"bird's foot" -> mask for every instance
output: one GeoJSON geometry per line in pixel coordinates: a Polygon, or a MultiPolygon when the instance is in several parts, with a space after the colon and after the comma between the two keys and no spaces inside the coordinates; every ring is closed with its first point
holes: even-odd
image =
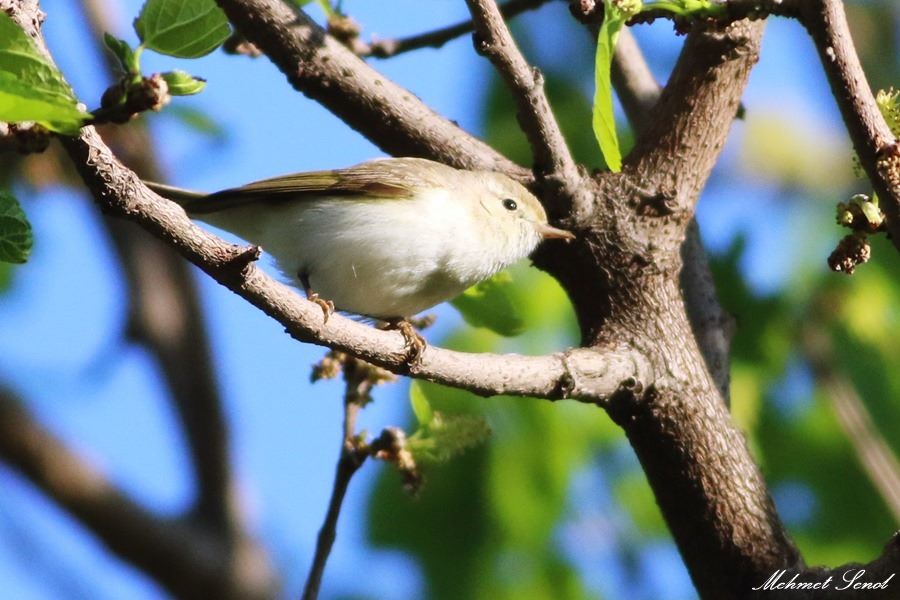
{"type": "Polygon", "coordinates": [[[302,271],[297,274],[299,280],[308,300],[320,306],[323,312],[323,324],[327,323],[330,317],[335,312],[335,304],[330,300],[321,299],[318,293],[312,291],[310,284],[309,275],[304,271],[302,271]]]}
{"type": "Polygon", "coordinates": [[[405,342],[405,347],[407,354],[407,362],[409,366],[416,366],[421,362],[427,343],[425,339],[407,318],[392,320],[387,322],[387,328],[397,330],[403,335],[405,342]]]}
{"type": "Polygon", "coordinates": [[[335,312],[335,304],[330,300],[321,299],[318,293],[307,291],[307,299],[316,304],[323,310],[323,323],[327,323],[330,317],[335,312]]]}

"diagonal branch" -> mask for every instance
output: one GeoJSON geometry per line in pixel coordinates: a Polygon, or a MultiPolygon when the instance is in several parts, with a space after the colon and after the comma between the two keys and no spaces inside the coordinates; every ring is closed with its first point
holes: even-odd
{"type": "Polygon", "coordinates": [[[639,135],[633,150],[625,160],[624,171],[639,175],[643,184],[665,198],[667,210],[690,214],[720,152],[740,103],[741,92],[745,87],[751,68],[758,58],[763,22],[738,21],[721,30],[701,28],[689,34],[679,59],[645,129],[639,135]]]}
{"type": "Polygon", "coordinates": [[[533,153],[535,174],[541,179],[548,179],[569,199],[574,198],[580,186],[580,175],[544,92],[543,77],[537,69],[530,67],[516,45],[495,0],[467,0],[476,32],[476,49],[489,58],[513,94],[517,107],[517,115],[520,126],[526,135],[533,153]]]}
{"type": "MultiPolygon", "coordinates": [[[[363,44],[363,51],[357,53],[361,56],[372,56],[378,58],[389,58],[407,52],[424,48],[439,48],[450,41],[473,31],[474,26],[471,20],[465,20],[450,26],[403,38],[383,39],[373,40],[367,44],[363,44]]],[[[538,8],[551,0],[510,0],[499,7],[504,18],[509,19],[513,18],[524,12],[538,8]]]]}
{"type": "MultiPolygon", "coordinates": [[[[252,252],[234,246],[195,226],[179,206],[161,198],[146,188],[137,176],[118,161],[92,128],[86,127],[79,138],[64,138],[63,143],[83,179],[103,210],[134,221],[165,241],[212,277],[284,325],[288,333],[297,339],[339,349],[396,373],[409,373],[403,338],[399,333],[378,330],[335,314],[323,325],[321,308],[299,296],[294,290],[270,278],[254,265],[252,252]]],[[[551,398],[578,398],[600,403],[619,388],[623,381],[648,382],[653,375],[642,355],[626,348],[613,350],[575,349],[553,355],[536,357],[512,355],[470,354],[429,347],[410,375],[465,389],[484,396],[504,394],[551,398]]]]}
{"type": "MultiPolygon", "coordinates": [[[[729,0],[723,4],[724,14],[717,19],[721,22],[731,22],[748,17],[757,18],[768,15],[778,15],[796,18],[803,24],[816,46],[824,71],[858,157],[881,201],[880,206],[887,217],[886,224],[892,243],[900,251],[900,144],[878,108],[862,67],[852,39],[842,0],[729,0]]],[[[644,11],[631,20],[630,25],[672,16],[667,10],[644,11]]]]}
{"type": "Polygon", "coordinates": [[[231,21],[247,39],[268,56],[286,76],[293,87],[320,103],[383,150],[396,156],[418,156],[440,161],[459,168],[499,171],[526,182],[530,177],[529,173],[427,106],[410,92],[394,83],[373,69],[339,42],[327,34],[303,12],[294,10],[281,0],[217,0],[231,21]]]}
{"type": "Polygon", "coordinates": [[[0,458],[14,467],[95,535],[114,553],[142,570],[178,598],[231,598],[266,599],[274,596],[271,577],[260,573],[247,577],[248,572],[258,568],[250,555],[234,562],[225,544],[211,532],[184,520],[162,518],[149,513],[118,489],[106,477],[33,419],[11,392],[0,389],[0,458]]]}
{"type": "Polygon", "coordinates": [[[799,18],[814,41],[827,77],[860,162],[879,196],[880,206],[885,213],[889,237],[896,248],[900,251],[900,147],[876,104],[852,40],[843,5],[839,0],[816,0],[799,3],[799,18]]]}

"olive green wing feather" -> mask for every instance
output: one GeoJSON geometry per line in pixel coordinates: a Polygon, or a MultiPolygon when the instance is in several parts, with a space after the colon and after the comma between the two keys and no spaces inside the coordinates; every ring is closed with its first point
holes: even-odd
{"type": "Polygon", "coordinates": [[[301,173],[282,176],[264,180],[206,195],[159,184],[147,183],[154,191],[182,205],[188,212],[196,214],[210,213],[252,203],[263,202],[301,201],[325,196],[355,198],[384,198],[401,199],[413,197],[416,191],[425,188],[440,187],[453,168],[424,159],[408,158],[373,160],[345,169],[301,173]]]}

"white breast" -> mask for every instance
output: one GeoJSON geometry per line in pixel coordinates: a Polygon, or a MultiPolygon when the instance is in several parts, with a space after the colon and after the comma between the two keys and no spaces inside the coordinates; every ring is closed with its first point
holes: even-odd
{"type": "Polygon", "coordinates": [[[485,249],[485,237],[491,229],[473,221],[476,217],[463,202],[454,200],[447,191],[431,191],[416,199],[360,201],[343,198],[273,204],[263,213],[259,207],[233,209],[203,216],[206,220],[260,245],[275,258],[280,269],[296,283],[300,274],[307,275],[311,289],[323,298],[332,300],[340,310],[382,318],[411,316],[460,293],[470,286],[500,270],[510,261],[493,259],[485,249]]]}

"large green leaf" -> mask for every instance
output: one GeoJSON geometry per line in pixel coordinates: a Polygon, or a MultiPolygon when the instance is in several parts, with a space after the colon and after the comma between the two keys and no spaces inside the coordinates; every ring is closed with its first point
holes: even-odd
{"type": "Polygon", "coordinates": [[[31,226],[15,197],[9,194],[0,192],[0,261],[15,263],[25,263],[30,253],[33,241],[31,226]]]}
{"type": "Polygon", "coordinates": [[[144,46],[160,53],[183,58],[196,58],[210,53],[225,41],[231,32],[226,16],[213,0],[147,0],[144,5],[138,18],[135,22],[135,29],[144,46]]]}
{"type": "Polygon", "coordinates": [[[73,92],[54,65],[42,55],[31,38],[5,13],[0,12],[0,121],[12,123],[27,121],[37,122],[51,130],[72,135],[76,134],[84,120],[91,115],[80,110],[73,92]]]}

